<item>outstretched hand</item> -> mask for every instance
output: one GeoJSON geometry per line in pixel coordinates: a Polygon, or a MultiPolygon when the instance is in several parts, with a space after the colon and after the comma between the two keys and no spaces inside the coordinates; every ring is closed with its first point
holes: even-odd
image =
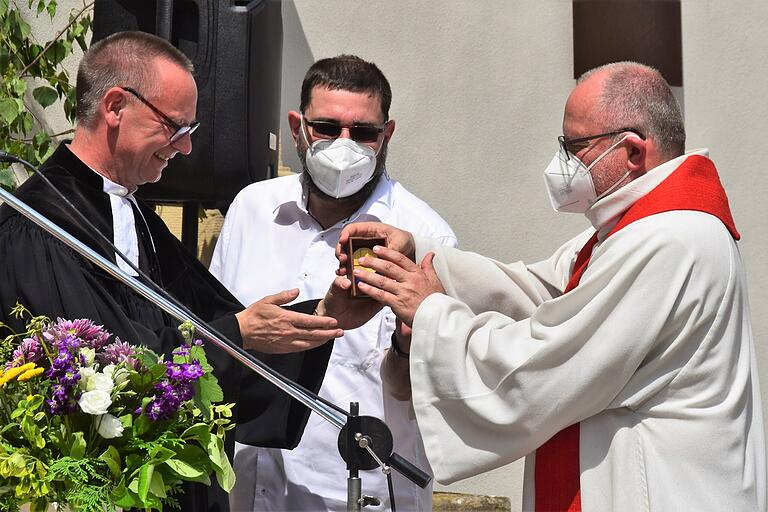
{"type": "Polygon", "coordinates": [[[279,307],[294,300],[300,295],[298,288],[267,296],[252,304],[244,310],[236,314],[243,340],[243,348],[261,352],[278,354],[305,351],[319,346],[332,339],[343,336],[343,330],[339,328],[337,320],[333,318],[296,312],[279,307]]]}
{"type": "Polygon", "coordinates": [[[360,290],[378,302],[390,307],[395,314],[405,324],[411,327],[417,308],[430,295],[434,293],[446,293],[433,266],[434,253],[429,252],[418,265],[401,253],[388,248],[378,246],[373,249],[378,258],[365,257],[360,259],[360,265],[373,269],[376,273],[358,269],[354,270],[353,278],[359,279],[357,285],[360,290]]]}
{"type": "Polygon", "coordinates": [[[334,280],[325,297],[318,305],[317,313],[335,318],[343,329],[354,329],[363,325],[372,318],[383,308],[382,304],[370,299],[360,298],[354,299],[349,297],[349,290],[352,282],[344,276],[338,276],[334,280]]]}

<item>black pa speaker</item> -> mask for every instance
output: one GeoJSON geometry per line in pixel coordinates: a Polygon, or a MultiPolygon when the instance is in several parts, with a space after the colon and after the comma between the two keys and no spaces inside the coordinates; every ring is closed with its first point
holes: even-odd
{"type": "MultiPolygon", "coordinates": [[[[226,207],[241,188],[253,182],[276,176],[278,162],[277,143],[280,121],[280,90],[282,39],[281,5],[279,0],[173,0],[171,43],[189,57],[194,64],[198,93],[197,119],[202,123],[192,137],[193,147],[191,155],[172,158],[159,183],[140,186],[139,195],[154,202],[200,202],[209,207],[226,207]]],[[[93,42],[116,32],[132,30],[156,33],[156,0],[95,0],[93,42]]]]}

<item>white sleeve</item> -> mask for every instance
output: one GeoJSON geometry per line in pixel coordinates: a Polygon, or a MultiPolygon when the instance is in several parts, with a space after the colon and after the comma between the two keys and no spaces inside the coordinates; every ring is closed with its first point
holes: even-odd
{"type": "Polygon", "coordinates": [[[226,271],[229,245],[233,230],[235,230],[239,202],[237,196],[228,210],[214,250],[209,268],[210,273],[226,286],[232,285],[232,282],[227,282],[226,271]]]}
{"type": "Polygon", "coordinates": [[[435,241],[416,237],[416,260],[421,261],[425,254],[430,251],[436,253],[434,264],[439,277],[448,296],[458,297],[476,314],[490,310],[504,312],[507,316],[519,320],[529,317],[535,308],[546,300],[559,296],[567,283],[575,256],[594,230],[587,230],[564,244],[547,260],[529,265],[519,262],[505,264],[478,254],[440,246],[435,241]]]}
{"type": "Polygon", "coordinates": [[[606,409],[639,403],[675,376],[664,357],[638,371],[650,351],[683,358],[698,326],[690,324],[691,315],[713,322],[729,279],[727,231],[713,238],[711,222],[703,222],[707,229],[691,229],[691,224],[674,224],[672,229],[659,230],[659,221],[671,224],[666,213],[635,222],[597,246],[577,289],[549,301],[540,278],[525,275],[522,265],[505,266],[476,255],[448,255],[450,296],[434,293],[421,304],[414,319],[410,363],[414,406],[428,456],[439,482],[449,483],[508,463],[532,452],[561,429],[606,409]],[[533,313],[519,322],[510,317],[508,307],[518,314],[527,299],[533,313]],[[457,262],[466,264],[468,268],[457,270],[457,262]]]}

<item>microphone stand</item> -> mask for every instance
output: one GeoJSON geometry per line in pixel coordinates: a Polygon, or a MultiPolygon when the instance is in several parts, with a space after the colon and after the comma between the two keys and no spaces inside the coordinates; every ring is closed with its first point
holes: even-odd
{"type": "MultiPolygon", "coordinates": [[[[0,199],[38,226],[59,240],[86,259],[123,283],[179,321],[190,321],[196,330],[229,355],[316,413],[341,431],[339,438],[339,450],[350,471],[350,491],[348,488],[348,510],[359,511],[361,507],[372,502],[360,497],[360,484],[357,469],[374,469],[378,464],[387,475],[392,467],[417,485],[423,488],[431,481],[431,477],[392,450],[392,434],[384,422],[375,417],[357,416],[358,408],[356,403],[352,404],[350,413],[346,413],[272,369],[219,333],[196,315],[164,292],[159,293],[132,276],[4,189],[0,186],[0,199]],[[383,464],[385,459],[389,465],[383,464]]],[[[44,177],[31,163],[0,150],[0,162],[19,163],[44,177]]]]}

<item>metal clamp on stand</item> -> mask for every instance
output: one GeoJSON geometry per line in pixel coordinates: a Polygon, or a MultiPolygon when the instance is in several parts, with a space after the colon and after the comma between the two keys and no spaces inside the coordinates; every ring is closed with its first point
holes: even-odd
{"type": "Polygon", "coordinates": [[[359,512],[367,505],[380,505],[380,498],[362,495],[359,470],[370,470],[379,467],[389,480],[391,509],[395,511],[394,495],[391,483],[391,471],[394,469],[423,489],[430,483],[431,477],[393,451],[393,437],[389,428],[381,419],[369,416],[359,416],[359,406],[357,402],[350,402],[350,415],[338,438],[338,448],[342,459],[346,462],[349,473],[348,481],[347,504],[347,512],[359,512]]]}

